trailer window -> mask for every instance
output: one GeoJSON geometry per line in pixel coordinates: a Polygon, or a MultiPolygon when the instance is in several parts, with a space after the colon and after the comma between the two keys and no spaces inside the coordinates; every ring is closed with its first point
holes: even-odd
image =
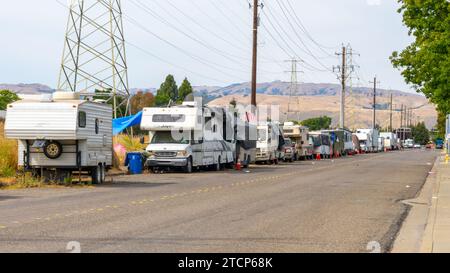
{"type": "Polygon", "coordinates": [[[78,114],[78,123],[80,128],[86,128],[86,112],[80,111],[78,114]]]}
{"type": "Polygon", "coordinates": [[[156,114],[158,115],[153,115],[152,119],[154,123],[155,122],[184,122],[185,120],[185,115],[179,115],[161,114],[156,114]]]}
{"type": "Polygon", "coordinates": [[[97,119],[99,118],[95,119],[95,133],[98,134],[99,134],[99,119],[97,119]]]}

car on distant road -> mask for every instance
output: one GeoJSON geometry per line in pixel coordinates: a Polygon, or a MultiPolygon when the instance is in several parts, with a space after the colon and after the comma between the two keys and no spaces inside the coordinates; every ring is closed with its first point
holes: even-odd
{"type": "Polygon", "coordinates": [[[422,147],[422,145],[420,144],[414,144],[414,148],[417,149],[423,148],[422,147]]]}
{"type": "Polygon", "coordinates": [[[287,161],[292,162],[298,160],[297,156],[297,152],[295,143],[289,138],[285,138],[285,143],[283,147],[284,155],[284,161],[287,161]]]}

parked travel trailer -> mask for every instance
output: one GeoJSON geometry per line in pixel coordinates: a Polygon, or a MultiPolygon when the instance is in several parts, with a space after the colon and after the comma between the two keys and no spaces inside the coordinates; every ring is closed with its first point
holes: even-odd
{"type": "Polygon", "coordinates": [[[284,136],[290,138],[295,145],[296,151],[297,153],[295,157],[296,160],[303,159],[311,159],[313,156],[314,148],[312,144],[308,138],[309,128],[304,126],[296,125],[292,122],[285,122],[283,126],[283,132],[284,136]]]}
{"type": "Polygon", "coordinates": [[[227,135],[226,116],[223,109],[198,106],[196,102],[186,102],[179,106],[164,108],[144,108],[141,124],[141,129],[149,131],[150,138],[150,142],[146,149],[148,155],[145,165],[152,171],[157,171],[161,169],[180,168],[190,174],[194,168],[211,167],[218,171],[224,167],[233,164],[235,156],[232,145],[228,142],[226,142],[224,136],[227,135]]]}
{"type": "Polygon", "coordinates": [[[314,154],[316,155],[320,155],[322,159],[323,158],[330,158],[331,156],[332,149],[331,148],[331,142],[330,135],[327,133],[322,132],[318,131],[314,131],[309,133],[310,138],[314,148],[314,154]]]}
{"type": "Polygon", "coordinates": [[[384,140],[383,147],[387,149],[388,150],[396,150],[399,148],[397,135],[395,133],[389,132],[381,132],[379,136],[384,138],[384,140]]]}
{"type": "Polygon", "coordinates": [[[42,101],[31,101],[23,100],[8,105],[5,126],[5,134],[7,138],[18,140],[19,165],[48,181],[63,181],[70,178],[73,171],[88,171],[91,175],[95,184],[104,182],[107,169],[112,166],[112,109],[110,105],[80,99],[80,94],[69,92],[54,92],[53,97],[42,101]]]}
{"type": "Polygon", "coordinates": [[[366,152],[377,152],[378,150],[378,139],[379,135],[378,130],[374,129],[358,129],[356,132],[356,136],[357,136],[360,142],[361,149],[366,152]]]}
{"type": "Polygon", "coordinates": [[[352,135],[352,139],[353,153],[360,153],[361,151],[360,142],[358,137],[355,133],[353,134],[352,135]]]}
{"type": "Polygon", "coordinates": [[[270,122],[263,122],[258,125],[257,130],[257,147],[256,162],[260,163],[264,162],[270,164],[277,164],[280,160],[284,160],[284,154],[282,150],[284,143],[284,138],[281,131],[279,127],[276,123],[270,122]]]}

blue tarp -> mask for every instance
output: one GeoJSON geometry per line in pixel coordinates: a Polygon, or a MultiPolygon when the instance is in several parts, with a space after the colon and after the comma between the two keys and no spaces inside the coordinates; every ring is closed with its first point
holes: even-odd
{"type": "Polygon", "coordinates": [[[135,115],[116,119],[113,120],[113,134],[114,136],[119,134],[128,128],[140,124],[142,119],[142,111],[135,115]]]}

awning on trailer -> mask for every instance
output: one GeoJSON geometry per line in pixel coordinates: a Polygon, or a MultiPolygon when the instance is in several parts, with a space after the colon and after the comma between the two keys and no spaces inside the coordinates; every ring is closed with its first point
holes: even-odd
{"type": "Polygon", "coordinates": [[[124,131],[126,129],[133,126],[138,125],[141,123],[142,117],[142,111],[134,115],[130,116],[116,119],[113,120],[113,135],[117,135],[124,131]]]}

